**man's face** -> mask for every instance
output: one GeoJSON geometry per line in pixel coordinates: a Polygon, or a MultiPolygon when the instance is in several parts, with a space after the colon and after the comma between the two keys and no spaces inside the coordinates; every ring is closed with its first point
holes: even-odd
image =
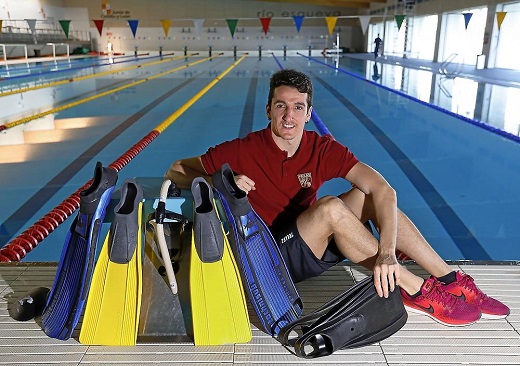
{"type": "Polygon", "coordinates": [[[300,93],[296,88],[288,86],[279,86],[274,91],[271,104],[266,106],[267,115],[271,120],[271,129],[274,135],[284,140],[293,140],[302,136],[306,121],[310,119],[312,108],[308,108],[307,101],[307,93],[300,93]]]}

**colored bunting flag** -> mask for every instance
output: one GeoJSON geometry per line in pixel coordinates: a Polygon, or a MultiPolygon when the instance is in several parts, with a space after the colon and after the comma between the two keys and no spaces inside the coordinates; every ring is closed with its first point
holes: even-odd
{"type": "Polygon", "coordinates": [[[226,21],[227,23],[232,36],[232,38],[234,38],[234,34],[237,26],[238,20],[239,19],[226,19],[226,21]]]}
{"type": "Polygon", "coordinates": [[[59,22],[65,34],[67,39],[68,39],[69,35],[69,30],[70,22],[72,21],[68,20],[60,20],[59,22]]]}
{"type": "Polygon", "coordinates": [[[100,19],[101,20],[93,20],[94,23],[97,29],[100,36],[102,36],[102,32],[103,28],[104,20],[100,19]]]}
{"type": "Polygon", "coordinates": [[[298,32],[299,34],[300,30],[304,17],[305,16],[293,16],[293,19],[298,32]]]}
{"type": "Polygon", "coordinates": [[[360,24],[361,25],[363,34],[365,34],[371,19],[371,16],[369,15],[367,16],[359,16],[360,24]]]}
{"type": "Polygon", "coordinates": [[[260,18],[261,23],[263,28],[264,34],[267,35],[267,34],[271,20],[271,18],[269,17],[265,18],[260,18]]]}
{"type": "Polygon", "coordinates": [[[398,32],[399,31],[404,20],[406,16],[407,15],[396,15],[394,16],[397,23],[398,28],[398,32]]]}
{"type": "Polygon", "coordinates": [[[506,15],[506,12],[501,11],[496,13],[497,19],[498,29],[500,30],[502,23],[506,15]]]}
{"type": "Polygon", "coordinates": [[[193,21],[195,29],[195,35],[198,37],[200,37],[202,32],[202,28],[204,21],[204,19],[193,19],[193,21]]]}
{"type": "Polygon", "coordinates": [[[36,19],[24,19],[26,20],[28,24],[32,34],[36,33],[35,32],[36,19]]]}
{"type": "Polygon", "coordinates": [[[136,20],[128,20],[128,23],[132,31],[133,36],[135,39],[138,23],[140,21],[136,20]]]}
{"type": "Polygon", "coordinates": [[[331,35],[332,34],[337,21],[337,17],[326,17],[327,26],[328,26],[329,35],[331,35]]]}
{"type": "Polygon", "coordinates": [[[167,19],[163,19],[162,21],[161,19],[161,24],[162,24],[165,35],[165,37],[168,37],[169,29],[171,24],[171,20],[167,19]]]}
{"type": "Polygon", "coordinates": [[[474,13],[463,13],[465,24],[465,29],[467,29],[468,25],[473,14],[474,13]]]}

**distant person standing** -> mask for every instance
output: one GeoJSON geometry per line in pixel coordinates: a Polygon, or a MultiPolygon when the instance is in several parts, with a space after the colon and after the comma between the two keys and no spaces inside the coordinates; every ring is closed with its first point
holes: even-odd
{"type": "Polygon", "coordinates": [[[374,42],[375,43],[374,56],[376,58],[378,57],[379,51],[381,46],[383,42],[378,33],[377,37],[374,42]]]}

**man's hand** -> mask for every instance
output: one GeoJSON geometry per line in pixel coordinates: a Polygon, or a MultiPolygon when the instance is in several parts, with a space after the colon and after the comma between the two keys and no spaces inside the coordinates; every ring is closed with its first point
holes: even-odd
{"type": "Polygon", "coordinates": [[[388,298],[390,290],[392,293],[399,282],[400,276],[400,266],[396,258],[395,254],[385,253],[380,253],[377,257],[373,272],[374,276],[374,284],[377,292],[380,297],[388,298]]]}
{"type": "Polygon", "coordinates": [[[244,175],[238,175],[234,176],[235,183],[237,184],[238,188],[239,188],[247,194],[248,192],[252,190],[256,190],[255,183],[255,182],[248,177],[244,175]]]}

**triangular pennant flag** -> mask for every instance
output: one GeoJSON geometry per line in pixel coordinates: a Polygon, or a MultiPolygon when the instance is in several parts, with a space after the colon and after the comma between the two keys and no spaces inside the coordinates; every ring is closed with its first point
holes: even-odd
{"type": "Polygon", "coordinates": [[[24,19],[26,20],[28,24],[32,34],[34,34],[35,30],[36,21],[38,20],[35,19],[24,19]]]}
{"type": "Polygon", "coordinates": [[[0,35],[2,32],[2,22],[4,21],[0,20],[0,35]]]}
{"type": "Polygon", "coordinates": [[[473,14],[474,13],[463,13],[464,18],[465,22],[465,29],[467,29],[468,25],[473,14]]]}
{"type": "MultiPolygon", "coordinates": [[[[498,28],[500,30],[502,23],[505,17],[507,12],[506,12],[501,11],[496,13],[497,18],[498,28]]],[[[0,24],[1,26],[1,22],[0,24]]]]}
{"type": "Polygon", "coordinates": [[[332,34],[337,21],[337,17],[326,17],[327,26],[328,26],[329,35],[331,35],[332,34]]]}
{"type": "Polygon", "coordinates": [[[163,19],[162,21],[161,19],[161,24],[162,24],[165,35],[165,37],[168,37],[169,29],[171,24],[171,20],[167,19],[163,19]]]}
{"type": "Polygon", "coordinates": [[[195,29],[195,35],[198,37],[200,37],[202,32],[202,28],[204,21],[204,19],[193,19],[193,21],[195,29]]]}
{"type": "Polygon", "coordinates": [[[365,34],[371,19],[371,16],[369,15],[367,16],[359,16],[360,24],[361,25],[363,34],[365,34]]]}
{"type": "Polygon", "coordinates": [[[226,19],[226,21],[227,23],[232,36],[232,38],[234,38],[234,34],[237,26],[238,20],[239,19],[226,19]]]}
{"type": "Polygon", "coordinates": [[[260,18],[261,23],[263,28],[264,34],[267,35],[267,34],[271,20],[273,18],[268,17],[266,18],[260,18]]]}
{"type": "Polygon", "coordinates": [[[100,36],[102,36],[103,24],[104,26],[104,20],[100,19],[101,20],[93,20],[94,23],[97,29],[100,36]]]}
{"type": "Polygon", "coordinates": [[[60,20],[59,22],[62,28],[65,33],[67,39],[68,39],[69,33],[70,20],[60,20]]]}
{"type": "Polygon", "coordinates": [[[300,30],[304,17],[305,16],[293,16],[293,19],[298,32],[300,32],[300,30]]]}
{"type": "Polygon", "coordinates": [[[398,32],[399,31],[404,20],[406,16],[407,15],[396,15],[394,16],[397,23],[398,28],[398,32]]]}
{"type": "Polygon", "coordinates": [[[135,38],[139,20],[128,20],[128,23],[132,31],[133,37],[135,38]]]}

